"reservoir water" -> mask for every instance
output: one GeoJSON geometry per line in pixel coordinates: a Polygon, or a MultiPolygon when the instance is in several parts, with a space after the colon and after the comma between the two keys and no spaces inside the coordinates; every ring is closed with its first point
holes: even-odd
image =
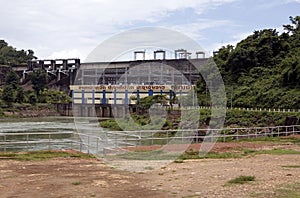
{"type": "Polygon", "coordinates": [[[85,138],[75,134],[82,133],[87,135],[100,136],[103,130],[99,125],[98,121],[91,121],[90,119],[67,117],[43,117],[41,118],[32,118],[4,119],[0,120],[0,151],[10,151],[33,150],[58,149],[68,149],[77,145],[72,144],[71,140],[72,141],[76,140],[77,142],[81,141],[85,141],[85,138]],[[28,141],[33,143],[28,144],[28,141]]]}

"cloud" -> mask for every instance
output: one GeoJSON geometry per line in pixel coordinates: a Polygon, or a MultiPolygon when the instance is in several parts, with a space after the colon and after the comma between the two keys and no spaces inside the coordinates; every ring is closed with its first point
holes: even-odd
{"type": "MultiPolygon", "coordinates": [[[[125,1],[109,0],[68,0],[52,1],[48,0],[40,1],[29,0],[25,1],[20,0],[10,1],[1,0],[0,15],[1,20],[0,34],[5,39],[14,42],[10,45],[22,45],[18,47],[25,48],[30,48],[34,50],[40,58],[51,57],[58,53],[69,55],[64,52],[72,52],[75,48],[79,51],[95,46],[104,39],[112,35],[135,25],[143,24],[156,26],[158,22],[164,21],[171,14],[180,10],[190,9],[199,15],[209,9],[213,9],[223,4],[232,2],[235,0],[188,0],[184,1],[180,0],[154,0],[150,1],[142,0],[129,0],[125,1]]],[[[195,23],[186,28],[191,28],[189,32],[192,35],[196,35],[196,31],[199,29],[195,23]]],[[[84,50],[81,56],[87,55],[84,50]]]]}
{"type": "Polygon", "coordinates": [[[300,0],[281,0],[265,1],[264,0],[262,1],[261,2],[257,4],[257,6],[263,9],[267,9],[275,7],[278,7],[286,4],[295,3],[300,3],[300,0]]]}
{"type": "Polygon", "coordinates": [[[48,57],[46,58],[49,59],[56,59],[71,58],[76,58],[83,57],[83,56],[80,50],[76,49],[71,49],[73,50],[66,50],[58,51],[53,53],[48,57]]]}
{"type": "Polygon", "coordinates": [[[300,0],[285,0],[284,2],[288,3],[292,3],[295,2],[296,3],[300,3],[300,0]]]}
{"type": "Polygon", "coordinates": [[[196,40],[201,40],[205,39],[205,35],[204,37],[203,34],[200,33],[204,30],[208,30],[212,28],[225,26],[232,25],[232,22],[228,20],[221,20],[203,19],[199,19],[196,21],[191,23],[183,24],[179,24],[171,27],[171,29],[176,30],[182,33],[187,35],[196,40]]]}
{"type": "Polygon", "coordinates": [[[212,43],[212,44],[208,46],[208,50],[210,55],[213,55],[213,52],[216,51],[217,51],[223,46],[231,45],[236,46],[236,44],[240,42],[241,40],[245,39],[250,35],[254,33],[252,32],[241,32],[236,34],[235,34],[231,36],[229,40],[224,41],[216,43],[212,43]]]}

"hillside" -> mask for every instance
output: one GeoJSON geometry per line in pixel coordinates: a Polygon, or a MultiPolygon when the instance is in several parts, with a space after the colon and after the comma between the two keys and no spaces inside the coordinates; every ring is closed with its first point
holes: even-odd
{"type": "Polygon", "coordinates": [[[18,50],[15,48],[11,46],[9,46],[7,42],[3,40],[0,40],[0,65],[17,65],[25,63],[26,64],[28,60],[36,59],[35,55],[34,57],[34,52],[31,50],[30,49],[26,51],[22,49],[23,50],[18,50]]]}
{"type": "MultiPolygon", "coordinates": [[[[220,70],[222,76],[225,83],[227,96],[227,106],[240,107],[277,108],[287,108],[300,109],[300,20],[300,16],[290,17],[291,24],[283,25],[285,31],[280,33],[275,29],[267,29],[256,31],[251,35],[238,43],[235,47],[231,45],[223,46],[214,57],[214,60],[220,70]]],[[[200,98],[205,98],[205,86],[198,88],[200,98]]],[[[206,105],[207,101],[201,101],[202,105],[206,105]]],[[[201,81],[198,83],[201,85],[201,81]]]]}

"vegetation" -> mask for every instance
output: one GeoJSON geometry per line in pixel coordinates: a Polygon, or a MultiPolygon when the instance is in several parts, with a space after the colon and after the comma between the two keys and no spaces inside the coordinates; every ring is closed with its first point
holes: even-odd
{"type": "Polygon", "coordinates": [[[153,105],[156,104],[166,105],[168,103],[168,99],[166,95],[153,95],[155,96],[150,96],[142,98],[139,100],[139,104],[140,106],[145,108],[148,109],[153,105]]]}
{"type": "Polygon", "coordinates": [[[37,97],[39,97],[41,92],[44,91],[47,86],[48,81],[48,77],[46,71],[41,69],[38,70],[31,73],[30,74],[29,79],[30,79],[32,83],[32,87],[35,92],[37,97]]]}
{"type": "MultiPolygon", "coordinates": [[[[285,125],[285,121],[287,117],[295,116],[299,121],[300,117],[300,112],[280,112],[258,111],[252,111],[233,109],[228,109],[224,126],[227,127],[251,127],[276,126],[285,125]]],[[[162,126],[161,129],[176,129],[180,120],[181,114],[174,113],[171,118],[170,114],[166,118],[166,120],[162,119],[153,120],[151,121],[149,115],[141,115],[133,114],[131,115],[133,120],[129,123],[129,117],[121,118],[116,120],[112,119],[99,122],[101,127],[119,131],[127,129],[128,130],[134,130],[136,127],[148,129],[151,129],[151,122],[157,123],[156,127],[158,126],[162,126]]],[[[210,118],[211,110],[209,109],[199,109],[200,113],[199,122],[200,127],[205,127],[206,123],[210,118]]]]}
{"type": "MultiPolygon", "coordinates": [[[[278,108],[291,108],[300,109],[300,51],[300,16],[295,17],[290,17],[291,24],[284,26],[285,32],[279,34],[276,29],[267,29],[255,31],[245,39],[239,42],[235,47],[231,45],[223,46],[213,58],[218,67],[222,75],[226,87],[228,106],[239,107],[278,108]]],[[[198,90],[201,105],[207,105],[209,100],[206,93],[206,86],[203,80],[198,81],[198,90]]]]}
{"type": "MultiPolygon", "coordinates": [[[[182,163],[186,160],[193,159],[226,159],[239,158],[264,154],[275,155],[299,155],[300,151],[289,149],[283,149],[277,148],[269,150],[264,150],[238,149],[234,149],[230,151],[222,152],[209,152],[203,156],[198,150],[188,149],[183,153],[169,152],[165,152],[162,150],[151,150],[141,151],[141,150],[125,152],[116,156],[106,156],[109,157],[118,157],[123,159],[138,160],[174,160],[174,163],[182,163]]],[[[297,169],[297,166],[293,167],[297,169]]]]}
{"type": "Polygon", "coordinates": [[[149,115],[141,115],[133,114],[130,116],[132,117],[128,116],[122,118],[105,120],[100,122],[100,126],[104,128],[108,128],[111,130],[115,130],[120,131],[124,130],[125,131],[139,130],[164,129],[172,129],[171,125],[172,125],[170,121],[160,117],[161,116],[152,117],[152,121],[149,115]],[[159,125],[162,128],[158,128],[159,125]]]}
{"type": "Polygon", "coordinates": [[[284,168],[300,168],[300,165],[284,165],[286,166],[281,166],[284,168]]]}
{"type": "Polygon", "coordinates": [[[39,103],[53,104],[54,103],[68,103],[72,100],[68,95],[58,90],[47,89],[48,78],[47,74],[43,69],[32,71],[34,72],[29,73],[29,79],[32,85],[32,89],[24,91],[24,86],[20,84],[20,76],[11,68],[15,65],[27,64],[27,61],[31,60],[36,59],[32,50],[18,50],[8,45],[4,40],[0,40],[0,65],[6,65],[10,66],[6,73],[4,83],[0,90],[0,116],[4,116],[3,112],[9,110],[9,111],[13,110],[14,112],[14,107],[22,105],[25,107],[29,106],[27,104],[33,105],[34,106],[39,103]]]}
{"type": "Polygon", "coordinates": [[[295,155],[300,154],[300,152],[295,150],[287,149],[275,149],[277,148],[270,150],[256,150],[246,149],[238,150],[234,150],[231,152],[210,152],[205,155],[199,155],[199,151],[197,150],[193,150],[191,149],[184,152],[178,159],[182,160],[191,159],[207,159],[205,158],[212,159],[220,159],[235,158],[239,158],[247,156],[251,156],[263,154],[276,155],[297,154],[295,155]]]}
{"type": "Polygon", "coordinates": [[[295,182],[297,183],[285,184],[287,185],[281,185],[276,188],[275,192],[271,192],[255,193],[252,194],[252,197],[263,198],[267,197],[282,198],[299,198],[300,196],[300,183],[298,182],[299,183],[295,182]]]}
{"type": "Polygon", "coordinates": [[[4,152],[6,153],[1,153],[0,151],[0,160],[5,160],[10,159],[22,161],[41,160],[45,160],[55,158],[79,158],[84,159],[89,158],[93,158],[95,157],[91,155],[78,152],[74,152],[58,151],[33,151],[29,152],[11,153],[4,152]]]}
{"type": "Polygon", "coordinates": [[[76,181],[71,183],[74,185],[80,185],[82,183],[80,181],[76,181]]]}
{"type": "Polygon", "coordinates": [[[4,116],[3,112],[7,109],[10,110],[14,110],[14,107],[22,105],[26,108],[28,103],[34,106],[38,103],[46,103],[50,104],[57,103],[68,103],[72,100],[68,95],[61,91],[57,90],[47,89],[46,84],[47,86],[47,75],[45,71],[39,70],[35,71],[30,74],[30,78],[33,86],[33,90],[29,90],[25,91],[21,85],[19,76],[12,69],[7,73],[4,84],[0,90],[0,116],[4,116]]]}
{"type": "Polygon", "coordinates": [[[12,106],[12,103],[16,102],[21,103],[24,101],[24,90],[20,85],[19,83],[20,81],[19,77],[12,69],[6,76],[5,82],[3,88],[2,95],[2,99],[8,106],[12,106]]]}
{"type": "Polygon", "coordinates": [[[7,45],[9,44],[3,40],[0,40],[0,65],[12,65],[23,64],[23,63],[27,64],[27,61],[34,59],[36,59],[35,55],[34,57],[34,52],[31,50],[30,49],[26,51],[24,50],[17,50],[11,46],[7,45]]]}
{"type": "Polygon", "coordinates": [[[247,176],[241,175],[243,176],[240,176],[228,181],[228,184],[243,184],[247,183],[251,181],[254,181],[255,180],[255,176],[247,176]]]}

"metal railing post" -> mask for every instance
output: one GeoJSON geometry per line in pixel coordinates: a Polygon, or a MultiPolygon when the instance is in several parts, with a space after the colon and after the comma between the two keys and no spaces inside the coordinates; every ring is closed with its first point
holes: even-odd
{"type": "Polygon", "coordinates": [[[154,144],[153,133],[153,131],[151,131],[151,135],[152,145],[154,144]]]}
{"type": "Polygon", "coordinates": [[[51,134],[49,132],[48,137],[48,149],[50,152],[51,149],[51,145],[50,147],[51,141],[51,134]]]}
{"type": "Polygon", "coordinates": [[[88,140],[87,149],[89,155],[90,153],[90,136],[88,136],[88,140]]]}
{"type": "Polygon", "coordinates": [[[293,127],[293,131],[292,134],[295,135],[295,126],[291,126],[293,127]]]}
{"type": "Polygon", "coordinates": [[[4,152],[6,152],[6,135],[4,135],[4,152]]]}
{"type": "Polygon", "coordinates": [[[82,141],[80,139],[80,149],[79,147],[81,153],[82,151],[82,141]]]}
{"type": "Polygon", "coordinates": [[[166,138],[167,136],[166,143],[167,145],[169,141],[169,134],[167,129],[167,133],[166,136],[167,134],[166,138]]]}
{"type": "Polygon", "coordinates": [[[99,149],[99,138],[97,138],[96,141],[97,141],[96,144],[96,153],[98,153],[99,149]]]}
{"type": "Polygon", "coordinates": [[[26,146],[27,144],[27,150],[29,150],[29,134],[27,132],[26,137],[26,143],[27,141],[26,146]]]}

